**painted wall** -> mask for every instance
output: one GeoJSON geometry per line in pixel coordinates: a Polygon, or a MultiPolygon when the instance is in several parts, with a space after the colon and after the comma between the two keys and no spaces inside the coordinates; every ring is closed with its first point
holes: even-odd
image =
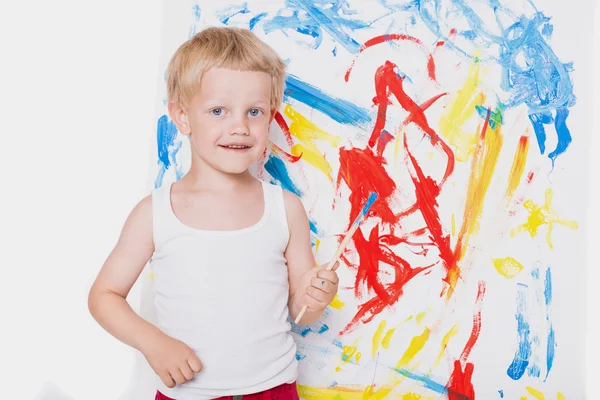
{"type": "MultiPolygon", "coordinates": [[[[255,174],[299,195],[308,209],[317,260],[326,262],[372,190],[380,195],[343,258],[345,267],[340,270],[342,289],[318,324],[292,327],[298,344],[300,396],[306,399],[384,397],[455,399],[475,393],[478,398],[519,398],[523,396],[582,398],[583,388],[583,292],[574,290],[585,283],[582,273],[586,188],[580,180],[587,180],[591,92],[587,84],[591,55],[585,50],[592,30],[573,32],[573,26],[588,26],[592,19],[547,1],[467,2],[269,1],[258,0],[225,4],[181,1],[168,4],[162,53],[168,57],[181,41],[208,25],[247,26],[281,53],[288,65],[285,102],[276,118],[269,148],[255,174]],[[582,46],[572,46],[573,38],[581,36],[582,46]]],[[[156,188],[183,175],[189,162],[189,144],[169,121],[164,105],[159,105],[156,160],[152,160],[156,188]]]]}
{"type": "MultiPolygon", "coordinates": [[[[106,335],[88,316],[84,299],[90,283],[117,237],[122,221],[138,199],[156,182],[157,170],[147,171],[148,160],[155,166],[155,83],[161,79],[165,55],[158,55],[158,4],[104,5],[85,10],[76,2],[47,5],[40,3],[36,10],[11,10],[0,15],[18,15],[2,37],[23,37],[8,44],[9,53],[19,54],[1,77],[10,94],[1,101],[9,117],[5,144],[13,150],[2,159],[5,188],[19,188],[2,197],[2,232],[8,244],[2,270],[10,278],[1,280],[2,311],[7,318],[0,353],[4,355],[0,375],[9,378],[6,390],[18,398],[85,399],[117,398],[127,390],[131,371],[138,373],[132,352],[106,335]],[[82,19],[67,19],[60,10],[77,10],[82,19]],[[33,44],[38,52],[22,51],[33,44]],[[132,47],[142,46],[132,55],[132,47]]],[[[412,302],[374,319],[342,337],[341,350],[334,339],[361,306],[351,289],[340,294],[344,307],[333,309],[325,322],[329,329],[322,332],[323,325],[313,327],[313,332],[297,331],[306,356],[302,361],[304,383],[318,388],[361,370],[374,371],[372,337],[392,337],[387,350],[381,341],[377,350],[383,366],[397,367],[410,344],[429,337],[425,346],[401,370],[398,390],[433,395],[418,381],[435,361],[444,336],[449,332],[452,337],[437,369],[432,372],[441,386],[447,385],[452,369],[451,356],[460,358],[473,330],[473,316],[478,314],[477,299],[481,298],[481,331],[465,362],[475,364],[473,380],[477,392],[503,390],[507,399],[515,394],[533,397],[527,385],[553,399],[559,390],[568,398],[580,398],[582,378],[593,371],[580,363],[577,343],[594,327],[565,324],[585,311],[580,302],[585,282],[576,273],[583,270],[583,232],[592,238],[596,216],[593,206],[585,216],[581,207],[568,206],[583,183],[592,181],[596,161],[581,164],[597,147],[586,124],[590,97],[588,75],[591,70],[589,32],[577,21],[592,13],[543,3],[538,8],[553,18],[552,48],[563,62],[574,61],[573,79],[577,101],[568,119],[574,140],[568,150],[557,158],[554,171],[548,176],[548,158],[541,155],[533,134],[530,138],[527,163],[537,162],[539,169],[530,185],[520,184],[513,195],[542,204],[547,186],[553,189],[552,205],[562,219],[578,221],[578,230],[556,225],[551,234],[552,251],[546,239],[547,226],[541,226],[533,239],[525,231],[486,253],[487,218],[502,215],[510,230],[528,219],[523,204],[512,205],[516,215],[482,214],[477,249],[483,253],[470,271],[486,270],[480,277],[473,271],[459,296],[459,284],[451,307],[457,309],[436,332],[430,322],[443,319],[435,311],[451,309],[447,302],[435,299],[441,286],[427,294],[418,289],[442,282],[443,267],[408,282],[401,299],[429,298],[423,311],[412,302]],[[529,365],[520,379],[513,381],[507,373],[518,350],[522,349],[516,316],[519,298],[526,298],[525,312],[531,324],[532,350],[539,346],[540,379],[530,375],[529,365]],[[546,383],[548,333],[545,316],[532,320],[536,306],[545,314],[545,281],[549,264],[554,291],[549,314],[555,334],[555,354],[546,383]],[[524,268],[511,280],[499,274],[492,260],[513,256],[524,268]],[[524,261],[529,252],[543,254],[537,279],[534,262],[524,261]],[[486,355],[500,353],[506,355],[495,365],[486,364],[486,355]],[[476,374],[489,366],[498,372],[487,377],[476,374]],[[310,360],[322,360],[325,367],[320,370],[310,360]],[[480,280],[486,284],[479,297],[480,280]],[[418,367],[412,363],[423,357],[418,367]],[[318,356],[322,348],[328,355],[318,356]]],[[[505,189],[520,135],[503,126],[504,142],[484,206],[505,199],[505,189]]],[[[320,229],[318,257],[326,258],[334,243],[330,235],[341,232],[348,220],[350,191],[342,183],[337,224],[319,224],[318,209],[314,219],[320,229]]],[[[301,59],[292,73],[331,95],[369,107],[370,97],[341,85],[329,87],[324,78],[304,74],[301,59]]],[[[296,98],[289,99],[290,106],[329,133],[340,137],[340,146],[348,144],[337,120],[331,121],[296,98]]],[[[463,198],[447,204],[440,199],[440,217],[446,233],[452,233],[451,211],[455,210],[456,235],[461,234],[463,198]]],[[[359,57],[347,85],[368,88],[369,67],[359,57]]],[[[190,5],[181,15],[189,24],[179,24],[181,31],[169,30],[172,40],[186,38],[195,19],[190,5]]],[[[465,80],[453,82],[438,61],[436,80],[455,87],[440,102],[447,104],[465,80]]],[[[471,159],[461,163],[462,173],[456,173],[456,193],[469,182],[471,159]]],[[[310,182],[328,182],[322,171],[299,161],[310,182]]],[[[337,179],[336,147],[318,144],[332,165],[332,177],[337,179]]],[[[292,164],[286,165],[310,204],[313,189],[294,174],[292,164]]],[[[424,43],[445,61],[453,57],[447,49],[423,38],[424,43]]],[[[402,43],[370,49],[383,57],[397,52],[402,43]]],[[[411,75],[431,92],[438,88],[425,76],[411,75]]],[[[597,346],[591,341],[587,366],[595,365],[597,346]]],[[[379,370],[377,384],[390,382],[391,371],[379,370]]],[[[430,151],[437,155],[434,147],[418,155],[429,166],[430,151]]],[[[351,137],[361,130],[350,124],[343,133],[351,137]]],[[[327,74],[345,73],[342,62],[327,74]]],[[[586,285],[592,290],[595,273],[592,268],[586,285]]],[[[437,125],[443,114],[439,108],[431,118],[437,125]]],[[[163,35],[163,50],[175,43],[163,35]]],[[[548,130],[548,150],[557,144],[548,130]]],[[[466,63],[459,69],[465,78],[471,67],[466,63]]],[[[355,147],[365,146],[366,136],[356,139],[355,147]]],[[[131,301],[139,309],[137,287],[131,301]]],[[[597,295],[591,290],[586,295],[597,303],[597,295]]],[[[332,42],[325,31],[323,48],[332,42]]],[[[285,140],[279,142],[281,148],[291,153],[285,140]]],[[[353,284],[352,270],[343,277],[353,284]]],[[[402,112],[395,103],[393,111],[401,118],[402,112]]],[[[290,111],[282,114],[290,127],[290,111]]],[[[335,60],[343,57],[339,44],[335,60]]],[[[415,60],[414,71],[423,69],[415,60]]],[[[206,19],[217,14],[204,12],[206,19]]]]}

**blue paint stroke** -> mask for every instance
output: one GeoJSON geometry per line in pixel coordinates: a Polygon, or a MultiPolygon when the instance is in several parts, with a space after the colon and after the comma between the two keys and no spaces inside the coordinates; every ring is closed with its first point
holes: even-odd
{"type": "Polygon", "coordinates": [[[323,334],[325,332],[329,330],[329,329],[328,325],[324,324],[323,325],[320,329],[319,328],[318,334],[323,334]]]}
{"type": "Polygon", "coordinates": [[[337,122],[349,125],[356,125],[369,123],[372,119],[368,111],[359,107],[348,101],[330,96],[319,89],[301,80],[294,75],[288,74],[286,77],[286,86],[284,96],[292,98],[313,108],[325,114],[337,122]]]}
{"type": "Polygon", "coordinates": [[[192,8],[194,12],[194,17],[195,21],[199,21],[201,16],[201,10],[198,4],[195,4],[192,8]]]}
{"type": "Polygon", "coordinates": [[[447,388],[442,384],[432,380],[429,376],[410,371],[403,368],[390,368],[394,371],[410,379],[423,383],[424,387],[434,391],[441,394],[446,395],[448,392],[447,388]]]}
{"type": "Polygon", "coordinates": [[[300,336],[305,337],[312,331],[310,328],[308,328],[304,329],[304,330],[300,332],[300,336]]]}
{"type": "Polygon", "coordinates": [[[556,110],[555,124],[555,128],[558,138],[558,142],[556,147],[554,151],[548,154],[548,156],[552,161],[553,165],[554,165],[556,158],[561,154],[565,152],[572,140],[571,134],[569,129],[566,124],[566,120],[569,114],[569,109],[565,107],[561,107],[556,110]]]}
{"type": "Polygon", "coordinates": [[[514,380],[520,379],[524,374],[529,363],[529,359],[532,353],[531,346],[531,342],[529,337],[530,333],[530,326],[527,320],[526,291],[527,286],[520,283],[516,285],[518,290],[517,297],[517,310],[516,314],[518,335],[519,337],[519,344],[513,360],[507,371],[507,375],[514,380]]]}
{"type": "Polygon", "coordinates": [[[298,353],[297,352],[295,356],[297,361],[300,361],[306,358],[308,356],[306,355],[301,355],[298,353]]]}
{"type": "Polygon", "coordinates": [[[278,182],[285,189],[293,193],[299,197],[303,197],[303,194],[299,188],[294,184],[284,163],[283,160],[272,154],[271,154],[268,159],[264,166],[265,170],[270,174],[272,178],[278,182]]]}
{"type": "Polygon", "coordinates": [[[552,160],[553,167],[557,157],[566,151],[571,141],[571,136],[566,124],[567,108],[573,106],[576,100],[570,76],[573,64],[561,62],[547,42],[552,32],[548,17],[536,10],[532,16],[518,15],[495,0],[484,1],[481,5],[487,5],[496,16],[496,22],[500,35],[495,34],[464,0],[452,0],[445,2],[438,0],[415,0],[413,11],[418,14],[428,29],[445,42],[446,46],[467,57],[473,57],[443,33],[449,25],[455,26],[457,20],[465,23],[470,27],[463,31],[458,31],[456,35],[468,39],[477,48],[499,48],[499,54],[483,59],[497,63],[502,67],[501,88],[510,94],[506,106],[511,108],[527,104],[540,149],[545,148],[545,135],[543,123],[551,123],[547,119],[556,113],[555,119],[560,121],[555,126],[559,138],[556,149],[547,156],[552,160]],[[500,13],[503,21],[510,19],[510,25],[506,29],[501,22],[500,13]],[[440,24],[446,24],[443,29],[440,24]]]}
{"type": "Polygon", "coordinates": [[[535,114],[530,114],[529,117],[533,127],[541,154],[545,154],[545,150],[546,134],[544,124],[549,124],[553,122],[553,119],[551,113],[537,113],[535,114]]]}
{"type": "Polygon", "coordinates": [[[317,49],[323,41],[323,31],[327,32],[330,37],[353,54],[357,54],[362,46],[347,33],[370,26],[367,22],[354,19],[348,19],[343,15],[354,15],[355,11],[347,9],[347,2],[336,0],[286,0],[287,9],[280,10],[274,18],[263,25],[266,33],[278,30],[284,31],[291,28],[301,34],[310,36],[315,40],[312,48],[317,49]],[[292,14],[288,15],[291,10],[292,14]]]}
{"type": "Polygon", "coordinates": [[[550,319],[550,308],[552,300],[552,285],[551,272],[549,267],[546,271],[544,286],[544,294],[546,309],[546,320],[548,324],[548,333],[546,355],[546,375],[544,381],[547,379],[550,372],[552,368],[555,355],[555,346],[556,348],[554,328],[550,319]]]}
{"type": "Polygon", "coordinates": [[[333,56],[336,57],[337,55],[337,47],[334,47],[332,51],[333,56]]]}
{"type": "Polygon", "coordinates": [[[268,14],[267,12],[263,12],[253,17],[249,22],[249,29],[252,30],[256,24],[258,22],[268,14]]]}
{"type": "MultiPolygon", "coordinates": [[[[155,188],[161,187],[163,182],[164,176],[167,170],[172,166],[176,166],[176,156],[182,144],[181,141],[175,143],[178,131],[173,122],[165,115],[163,115],[158,119],[157,126],[157,143],[158,163],[160,168],[154,184],[155,188]]],[[[180,177],[178,172],[177,179],[181,178],[180,177]]]]}
{"type": "Polygon", "coordinates": [[[500,397],[500,398],[504,398],[504,395],[503,390],[498,390],[500,397]]]}
{"type": "Polygon", "coordinates": [[[230,19],[235,16],[239,14],[246,14],[250,12],[248,8],[248,4],[249,3],[245,2],[240,5],[233,5],[226,8],[217,13],[217,16],[223,24],[227,25],[230,19]]]}
{"type": "Polygon", "coordinates": [[[319,235],[321,233],[316,223],[316,222],[311,219],[309,219],[309,221],[310,231],[314,233],[315,235],[319,235]]]}

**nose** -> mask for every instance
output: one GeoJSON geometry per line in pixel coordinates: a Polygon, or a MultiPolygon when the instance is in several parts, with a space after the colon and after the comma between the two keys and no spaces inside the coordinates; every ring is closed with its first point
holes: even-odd
{"type": "Polygon", "coordinates": [[[245,114],[240,115],[234,116],[230,130],[230,135],[234,135],[247,136],[249,135],[249,131],[247,118],[245,114]]]}

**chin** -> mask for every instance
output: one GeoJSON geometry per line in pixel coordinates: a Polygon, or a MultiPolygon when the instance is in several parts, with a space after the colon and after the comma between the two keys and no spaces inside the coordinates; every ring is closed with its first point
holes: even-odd
{"type": "Polygon", "coordinates": [[[219,169],[224,172],[228,174],[236,175],[246,173],[252,164],[240,164],[238,165],[233,165],[221,166],[219,169]]]}

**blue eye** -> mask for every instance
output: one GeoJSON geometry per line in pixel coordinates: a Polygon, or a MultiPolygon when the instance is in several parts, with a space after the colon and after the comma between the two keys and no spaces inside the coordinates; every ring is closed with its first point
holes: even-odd
{"type": "Polygon", "coordinates": [[[257,116],[261,114],[263,112],[259,109],[251,109],[249,112],[250,115],[253,116],[257,116]]]}
{"type": "Polygon", "coordinates": [[[216,116],[220,116],[222,114],[223,110],[222,108],[216,108],[212,110],[211,109],[211,113],[216,116]]]}

